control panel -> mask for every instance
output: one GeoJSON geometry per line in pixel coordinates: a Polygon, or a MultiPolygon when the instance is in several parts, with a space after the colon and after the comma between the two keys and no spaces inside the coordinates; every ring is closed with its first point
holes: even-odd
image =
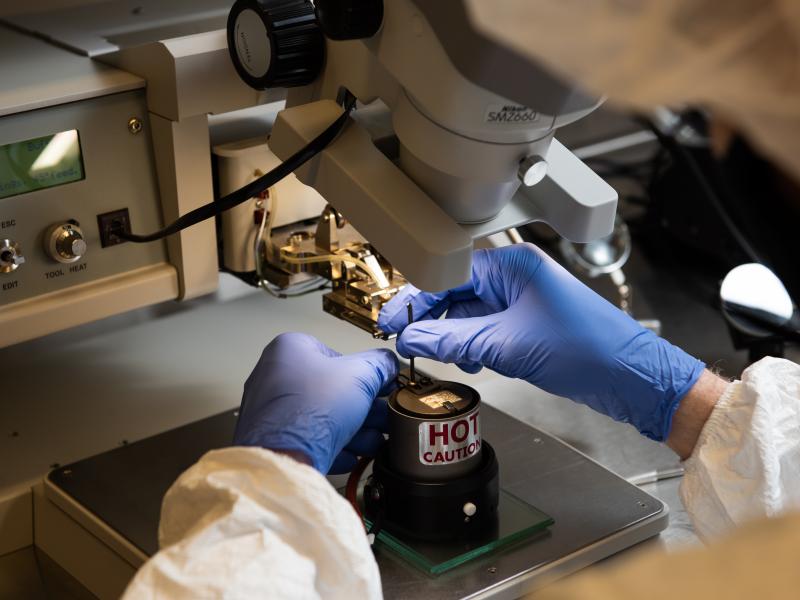
{"type": "Polygon", "coordinates": [[[141,244],[123,243],[110,245],[102,243],[99,217],[117,211],[124,211],[132,228],[142,232],[158,229],[162,224],[157,181],[149,130],[144,90],[132,90],[0,117],[0,312],[11,305],[152,265],[168,262],[166,243],[141,244]]]}

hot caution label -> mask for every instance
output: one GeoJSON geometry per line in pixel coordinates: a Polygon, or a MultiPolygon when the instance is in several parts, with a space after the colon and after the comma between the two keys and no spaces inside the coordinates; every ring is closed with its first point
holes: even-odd
{"type": "Polygon", "coordinates": [[[419,461],[425,465],[444,465],[456,463],[467,459],[476,454],[481,448],[481,441],[478,410],[460,419],[445,421],[422,422],[419,426],[419,461]]]}
{"type": "Polygon", "coordinates": [[[502,105],[489,105],[485,113],[485,122],[495,124],[507,124],[511,125],[522,124],[528,124],[536,122],[539,117],[537,112],[525,106],[512,104],[502,105]]]}

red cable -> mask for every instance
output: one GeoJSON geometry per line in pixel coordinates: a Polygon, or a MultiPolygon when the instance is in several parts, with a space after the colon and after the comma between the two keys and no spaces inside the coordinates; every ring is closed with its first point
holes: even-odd
{"type": "Polygon", "coordinates": [[[369,457],[360,457],[355,467],[348,478],[345,490],[345,497],[352,505],[363,525],[363,517],[358,502],[357,495],[359,483],[364,472],[373,459],[369,457]]]}

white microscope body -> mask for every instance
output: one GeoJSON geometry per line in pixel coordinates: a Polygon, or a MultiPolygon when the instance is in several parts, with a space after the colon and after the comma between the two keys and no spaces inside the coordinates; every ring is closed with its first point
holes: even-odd
{"type": "MultiPolygon", "coordinates": [[[[553,137],[556,128],[574,121],[594,110],[601,102],[567,86],[473,30],[461,3],[394,0],[387,2],[316,2],[316,21],[325,34],[322,66],[307,85],[290,88],[285,109],[279,114],[269,143],[282,160],[302,148],[342,112],[336,101],[344,89],[366,106],[381,101],[390,110],[397,155],[381,153],[364,127],[355,118],[335,141],[295,173],[303,183],[312,186],[342,214],[411,282],[424,289],[439,290],[458,285],[469,279],[474,239],[536,220],[546,221],[568,239],[581,243],[606,235],[612,231],[617,194],[553,137]]],[[[248,0],[235,3],[229,19],[229,44],[235,67],[252,86],[270,87],[270,70],[280,58],[281,35],[287,36],[286,21],[268,14],[272,7],[314,10],[309,1],[256,2],[248,0]],[[265,61],[256,49],[273,55],[265,61]],[[263,17],[263,28],[253,17],[263,17]]]]}

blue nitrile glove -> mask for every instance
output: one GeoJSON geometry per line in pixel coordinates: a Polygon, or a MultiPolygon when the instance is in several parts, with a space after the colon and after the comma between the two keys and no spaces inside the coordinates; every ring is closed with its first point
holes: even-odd
{"type": "Polygon", "coordinates": [[[549,392],[580,402],[619,421],[632,423],[641,433],[659,442],[667,439],[678,404],[703,372],[704,364],[646,329],[576,279],[560,265],[532,244],[519,244],[514,246],[474,252],[472,281],[454,290],[431,294],[409,286],[384,306],[377,325],[386,332],[401,332],[396,347],[403,357],[420,356],[456,364],[472,374],[484,366],[506,376],[523,379],[549,392]],[[424,319],[407,327],[407,302],[412,304],[415,319],[424,319]],[[436,320],[447,311],[447,319],[436,320]]]}
{"type": "Polygon", "coordinates": [[[234,436],[234,445],[266,447],[270,449],[302,453],[322,473],[340,473],[352,470],[358,456],[374,456],[382,443],[387,419],[386,401],[377,397],[387,393],[396,378],[398,361],[394,353],[387,349],[375,349],[351,355],[341,355],[309,335],[298,333],[286,333],[278,336],[265,348],[259,361],[244,385],[244,393],[234,436]]]}

